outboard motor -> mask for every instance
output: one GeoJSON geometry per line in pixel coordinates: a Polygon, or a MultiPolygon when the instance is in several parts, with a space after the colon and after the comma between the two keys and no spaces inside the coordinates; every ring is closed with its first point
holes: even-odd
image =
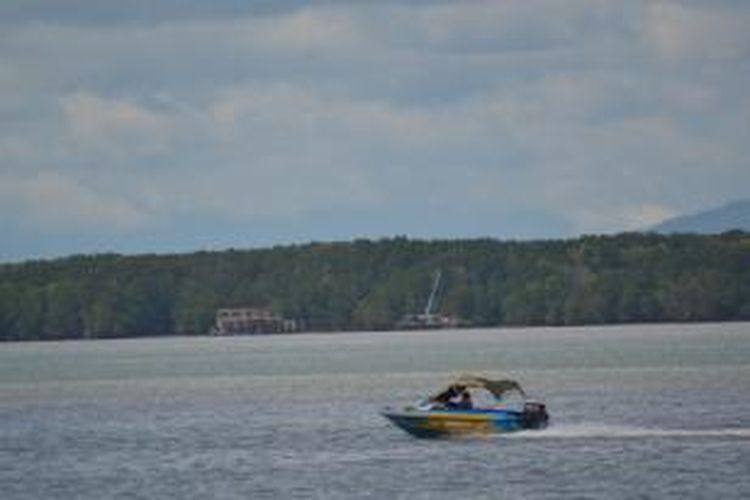
{"type": "Polygon", "coordinates": [[[542,429],[547,427],[549,418],[545,404],[534,401],[526,401],[523,408],[522,419],[523,419],[524,427],[530,429],[542,429]]]}

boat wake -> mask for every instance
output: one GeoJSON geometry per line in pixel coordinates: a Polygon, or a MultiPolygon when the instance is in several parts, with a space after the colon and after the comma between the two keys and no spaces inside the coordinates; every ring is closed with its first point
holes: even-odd
{"type": "Polygon", "coordinates": [[[635,427],[592,423],[588,424],[576,424],[553,426],[541,431],[524,431],[498,435],[506,439],[581,439],[596,438],[600,439],[677,438],[723,438],[750,439],[750,428],[698,429],[668,429],[635,427]]]}

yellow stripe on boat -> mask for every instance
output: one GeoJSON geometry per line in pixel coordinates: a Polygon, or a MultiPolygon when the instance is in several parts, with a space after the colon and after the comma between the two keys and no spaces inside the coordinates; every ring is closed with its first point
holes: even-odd
{"type": "Polygon", "coordinates": [[[478,414],[444,414],[436,413],[427,416],[418,426],[426,430],[450,433],[491,433],[496,431],[495,427],[491,418],[486,415],[478,414]]]}

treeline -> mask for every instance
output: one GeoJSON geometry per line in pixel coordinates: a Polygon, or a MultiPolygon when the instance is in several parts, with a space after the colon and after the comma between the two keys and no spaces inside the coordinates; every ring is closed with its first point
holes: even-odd
{"type": "Polygon", "coordinates": [[[406,314],[422,311],[436,270],[444,274],[436,310],[457,316],[472,325],[570,325],[637,322],[750,320],[750,233],[732,232],[714,236],[635,234],[583,237],[578,239],[525,242],[503,242],[490,239],[439,241],[418,241],[401,237],[375,241],[365,240],[343,243],[320,243],[245,251],[201,252],[184,255],[83,255],[48,261],[0,265],[0,340],[126,337],[152,335],[205,335],[210,330],[217,307],[264,306],[289,318],[297,318],[315,330],[359,330],[390,329],[406,314]]]}

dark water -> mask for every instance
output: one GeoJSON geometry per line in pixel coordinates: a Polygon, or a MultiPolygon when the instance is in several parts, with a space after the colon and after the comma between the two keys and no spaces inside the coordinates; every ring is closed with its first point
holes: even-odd
{"type": "Polygon", "coordinates": [[[750,324],[646,326],[574,329],[538,329],[313,335],[233,338],[165,339],[21,344],[0,344],[0,499],[37,499],[385,498],[640,499],[750,499],[750,324]],[[376,413],[383,405],[409,403],[465,372],[516,377],[533,394],[546,400],[553,420],[549,430],[496,437],[438,441],[416,440],[391,425],[376,413]]]}

